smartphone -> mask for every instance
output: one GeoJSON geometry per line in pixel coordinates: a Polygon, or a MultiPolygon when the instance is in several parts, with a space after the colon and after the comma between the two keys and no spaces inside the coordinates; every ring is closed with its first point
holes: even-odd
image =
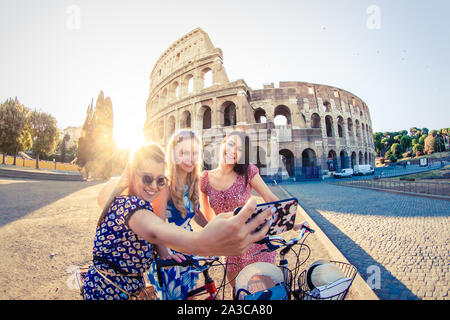
{"type": "MultiPolygon", "coordinates": [[[[272,215],[273,222],[267,234],[268,235],[276,235],[290,230],[294,227],[295,221],[298,202],[298,198],[290,198],[277,201],[266,203],[258,204],[254,212],[251,216],[246,223],[270,207],[274,206],[276,210],[272,215]]],[[[234,215],[238,214],[238,213],[243,207],[239,207],[234,210],[234,215]]],[[[265,224],[258,226],[255,232],[259,231],[263,226],[265,224]]]]}

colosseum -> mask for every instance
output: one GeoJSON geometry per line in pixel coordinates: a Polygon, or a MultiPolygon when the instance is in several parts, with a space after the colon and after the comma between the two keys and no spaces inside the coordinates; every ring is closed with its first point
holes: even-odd
{"type": "Polygon", "coordinates": [[[144,134],[146,141],[155,141],[165,146],[172,133],[179,129],[189,128],[202,136],[205,168],[214,168],[218,163],[218,147],[225,133],[240,127],[250,135],[252,143],[251,162],[258,166],[262,177],[267,180],[282,179],[300,180],[309,179],[319,179],[333,171],[352,167],[357,164],[370,164],[374,167],[375,155],[371,120],[369,110],[364,101],[352,93],[332,86],[296,81],[279,82],[278,86],[272,84],[264,84],[262,89],[252,89],[243,80],[229,81],[223,62],[223,54],[221,49],[214,47],[207,33],[198,27],[174,42],[158,59],[151,72],[149,94],[146,106],[146,121],[144,127],[144,134]]]}

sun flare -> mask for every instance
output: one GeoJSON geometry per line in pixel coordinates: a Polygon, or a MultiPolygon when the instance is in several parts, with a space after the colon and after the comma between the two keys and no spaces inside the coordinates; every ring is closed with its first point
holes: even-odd
{"type": "Polygon", "coordinates": [[[136,124],[132,122],[125,122],[125,124],[118,123],[114,129],[114,138],[117,145],[120,149],[124,150],[128,150],[131,152],[131,156],[138,149],[145,144],[144,135],[143,136],[142,126],[136,124]]]}

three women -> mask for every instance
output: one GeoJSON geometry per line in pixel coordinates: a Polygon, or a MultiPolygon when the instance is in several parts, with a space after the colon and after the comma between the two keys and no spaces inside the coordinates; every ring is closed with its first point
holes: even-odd
{"type": "MultiPolygon", "coordinates": [[[[278,200],[259,176],[257,167],[249,163],[249,138],[242,132],[236,132],[227,136],[221,146],[221,162],[219,168],[203,174],[200,180],[199,167],[200,141],[193,131],[181,131],[173,136],[168,146],[167,159],[159,146],[155,144],[141,148],[135,154],[131,163],[118,181],[110,181],[100,193],[98,199],[99,205],[104,209],[100,217],[94,242],[94,259],[84,282],[85,298],[90,299],[128,299],[144,285],[143,275],[147,272],[151,283],[158,287],[155,277],[153,247],[162,258],[184,259],[178,252],[190,254],[231,256],[250,251],[247,255],[231,258],[238,268],[228,270],[231,281],[242,267],[254,261],[251,255],[260,246],[253,243],[264,237],[269,227],[270,209],[246,224],[257,203],[250,196],[252,188],[267,202],[278,200]],[[192,219],[205,228],[193,233],[190,223],[192,219]],[[240,213],[233,217],[233,210],[239,206],[244,206],[240,213]],[[252,232],[265,221],[265,226],[256,233],[252,232]],[[166,162],[168,166],[169,177],[165,178],[166,162]],[[200,203],[205,215],[200,211],[200,203]]],[[[185,299],[187,291],[196,285],[197,278],[180,266],[162,272],[166,289],[159,288],[160,298],[185,299]]],[[[263,256],[258,255],[258,260],[273,262],[274,254],[263,256]]]]}

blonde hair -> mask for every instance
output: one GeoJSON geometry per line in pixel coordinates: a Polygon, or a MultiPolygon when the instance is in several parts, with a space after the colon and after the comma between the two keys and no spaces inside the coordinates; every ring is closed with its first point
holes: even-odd
{"type": "MultiPolygon", "coordinates": [[[[130,188],[133,184],[133,180],[136,179],[136,172],[143,166],[144,162],[148,160],[152,160],[158,163],[163,163],[166,167],[165,155],[164,151],[157,143],[153,143],[140,147],[134,154],[132,160],[130,164],[129,172],[127,172],[128,186],[128,195],[135,195],[135,191],[130,188]]],[[[99,227],[102,223],[116,197],[120,196],[124,191],[124,187],[121,185],[116,186],[105,205],[101,214],[98,221],[97,227],[99,227]]]]}
{"type": "MultiPolygon", "coordinates": [[[[183,201],[184,195],[183,182],[181,181],[178,167],[175,161],[174,149],[178,144],[187,139],[195,141],[201,147],[200,141],[194,131],[186,130],[181,130],[174,134],[169,141],[167,148],[166,157],[167,155],[168,172],[169,188],[174,205],[180,212],[183,218],[186,218],[187,210],[183,201]]],[[[187,174],[186,181],[188,188],[188,197],[194,206],[194,210],[196,213],[199,203],[199,192],[200,160],[201,156],[197,158],[200,159],[195,163],[194,168],[191,172],[187,174]]]]}

